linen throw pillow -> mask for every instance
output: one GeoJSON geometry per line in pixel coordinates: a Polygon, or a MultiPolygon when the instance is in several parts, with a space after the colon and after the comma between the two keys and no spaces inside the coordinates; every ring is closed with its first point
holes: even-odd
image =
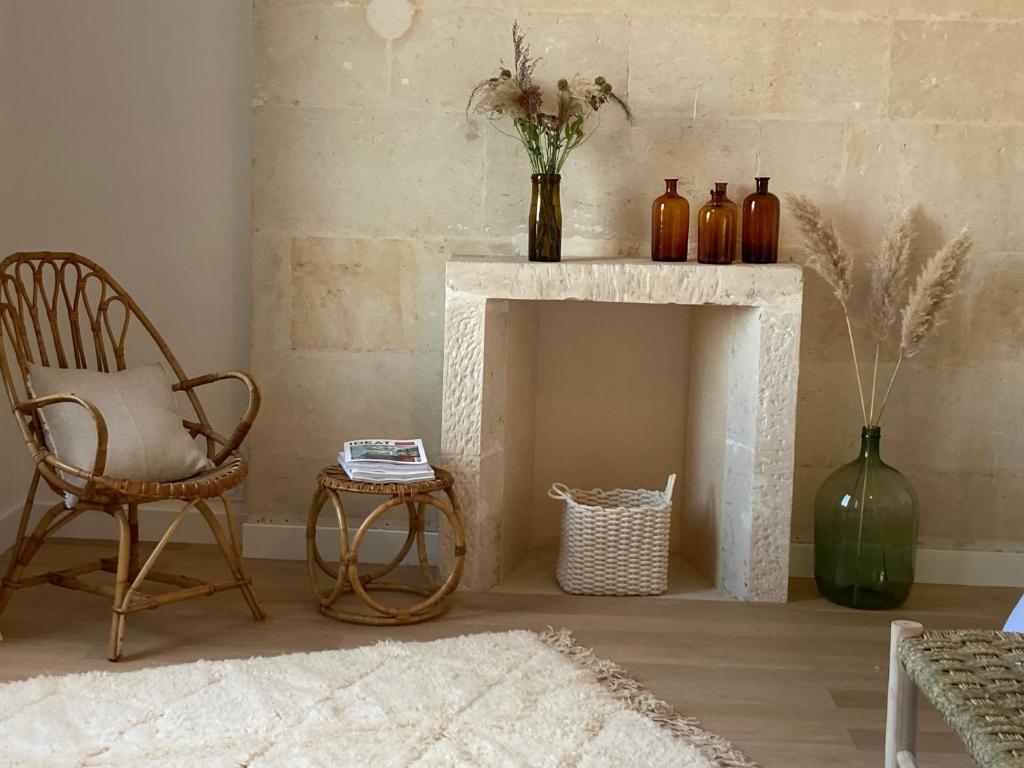
{"type": "MultiPolygon", "coordinates": [[[[170,380],[162,366],[157,363],[119,372],[111,373],[30,365],[28,387],[34,397],[70,392],[93,403],[104,417],[108,431],[108,450],[104,476],[137,481],[164,482],[181,480],[213,467],[212,463],[183,426],[170,380]]],[[[60,403],[41,409],[44,430],[49,449],[62,461],[86,470],[93,468],[97,446],[97,432],[91,415],[76,403],[60,403]]],[[[80,486],[86,483],[79,478],[65,475],[67,482],[80,486]]],[[[78,502],[76,497],[66,493],[66,503],[69,508],[78,502]]]]}

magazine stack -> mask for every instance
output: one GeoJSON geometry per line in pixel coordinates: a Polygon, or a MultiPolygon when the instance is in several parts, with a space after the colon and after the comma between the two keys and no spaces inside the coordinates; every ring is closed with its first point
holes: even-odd
{"type": "Polygon", "coordinates": [[[341,466],[352,480],[361,482],[394,483],[416,482],[435,479],[435,474],[427,459],[421,439],[400,440],[380,439],[367,439],[346,442],[338,458],[341,466]]]}

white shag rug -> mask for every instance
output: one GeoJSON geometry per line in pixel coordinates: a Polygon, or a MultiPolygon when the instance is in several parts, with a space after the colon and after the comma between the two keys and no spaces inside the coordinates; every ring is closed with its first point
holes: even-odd
{"type": "Polygon", "coordinates": [[[199,768],[247,766],[251,768],[466,766],[489,768],[529,766],[743,768],[754,766],[726,742],[672,711],[612,663],[596,658],[565,630],[538,635],[528,631],[472,635],[424,643],[385,642],[357,649],[228,661],[203,662],[120,673],[101,672],[34,679],[0,685],[0,766],[109,766],[199,768]]]}

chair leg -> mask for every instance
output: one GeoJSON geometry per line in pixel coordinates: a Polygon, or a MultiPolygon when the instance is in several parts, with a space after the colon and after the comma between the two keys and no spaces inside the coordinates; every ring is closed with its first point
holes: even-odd
{"type": "Polygon", "coordinates": [[[258,601],[252,588],[251,580],[246,571],[241,552],[232,507],[224,495],[220,499],[224,507],[228,533],[227,536],[212,510],[205,500],[198,500],[196,505],[210,528],[227,563],[233,578],[243,583],[240,588],[254,618],[258,621],[266,618],[266,613],[258,601]]]}
{"type": "Polygon", "coordinates": [[[142,584],[185,517],[196,502],[188,502],[181,509],[147,559],[129,583],[132,555],[132,531],[128,517],[122,508],[117,508],[113,513],[120,527],[119,552],[115,585],[114,614],[110,646],[110,659],[115,662],[120,658],[123,648],[123,640],[126,618],[126,612],[131,602],[132,597],[142,584]]]}
{"type": "Polygon", "coordinates": [[[54,519],[64,508],[63,501],[57,503],[44,514],[35,527],[31,536],[26,537],[28,525],[32,512],[35,496],[39,485],[40,475],[35,473],[23,508],[16,539],[6,573],[0,587],[0,616],[4,612],[14,593],[19,588],[22,575],[44,542],[50,525],[54,519]]]}
{"type": "Polygon", "coordinates": [[[132,531],[127,517],[123,508],[117,508],[112,513],[119,526],[119,543],[111,628],[108,657],[112,661],[117,661],[122,657],[126,625],[126,614],[119,612],[124,606],[128,589],[128,583],[131,558],[132,531]]]}
{"type": "Polygon", "coordinates": [[[135,503],[128,504],[128,522],[130,534],[129,575],[129,580],[134,580],[138,574],[139,570],[139,520],[138,513],[139,505],[135,503]]]}
{"type": "Polygon", "coordinates": [[[884,753],[884,768],[902,768],[916,765],[915,759],[917,727],[917,688],[903,667],[899,657],[900,644],[906,638],[923,634],[924,627],[918,622],[897,620],[891,623],[890,634],[890,656],[888,686],[887,713],[884,753]]]}

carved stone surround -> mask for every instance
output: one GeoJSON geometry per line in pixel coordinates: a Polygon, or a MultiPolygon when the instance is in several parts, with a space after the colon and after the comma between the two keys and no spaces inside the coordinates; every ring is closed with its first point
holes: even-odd
{"type": "Polygon", "coordinates": [[[495,258],[456,257],[447,266],[442,452],[444,466],[455,473],[463,503],[468,549],[464,588],[483,591],[499,584],[523,558],[529,541],[520,531],[529,518],[522,510],[532,499],[527,489],[533,446],[531,395],[518,383],[532,379],[509,374],[537,364],[535,350],[522,337],[538,330],[528,313],[537,302],[558,301],[681,305],[690,308],[690,327],[685,438],[685,466],[681,467],[674,504],[681,509],[682,551],[693,566],[721,593],[745,600],[782,601],[787,593],[798,368],[803,281],[800,267],[792,265],[741,265],[659,264],[643,260],[578,260],[547,264],[495,258]]]}

